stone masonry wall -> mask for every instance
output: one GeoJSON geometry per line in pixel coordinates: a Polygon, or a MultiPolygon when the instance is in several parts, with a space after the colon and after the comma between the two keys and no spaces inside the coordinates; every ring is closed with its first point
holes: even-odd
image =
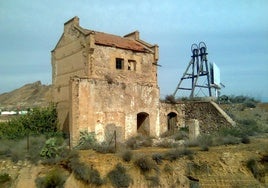
{"type": "Polygon", "coordinates": [[[137,134],[137,118],[139,113],[144,113],[149,115],[149,135],[155,136],[159,136],[160,131],[159,122],[159,89],[150,85],[143,85],[135,83],[131,84],[128,84],[116,82],[109,82],[106,80],[102,80],[86,78],[77,78],[79,77],[71,79],[71,100],[72,102],[70,112],[70,122],[71,126],[70,130],[71,146],[75,146],[78,142],[80,132],[82,131],[95,132],[96,136],[99,141],[102,141],[109,138],[114,129],[118,134],[117,141],[122,141],[137,134]]]}
{"type": "Polygon", "coordinates": [[[234,122],[230,122],[226,117],[226,114],[224,114],[216,108],[215,107],[211,102],[185,102],[185,118],[187,122],[187,120],[196,119],[199,121],[200,129],[201,133],[210,133],[219,130],[220,128],[234,126],[234,122]]]}

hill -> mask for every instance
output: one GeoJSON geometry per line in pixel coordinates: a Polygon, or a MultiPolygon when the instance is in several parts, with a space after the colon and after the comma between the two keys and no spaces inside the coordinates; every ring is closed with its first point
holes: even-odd
{"type": "Polygon", "coordinates": [[[40,82],[42,81],[38,81],[33,83],[27,84],[19,88],[7,93],[0,94],[0,108],[6,110],[14,110],[18,108],[25,109],[34,107],[39,106],[44,106],[48,104],[51,100],[52,98],[51,89],[51,85],[44,85],[40,82]]]}

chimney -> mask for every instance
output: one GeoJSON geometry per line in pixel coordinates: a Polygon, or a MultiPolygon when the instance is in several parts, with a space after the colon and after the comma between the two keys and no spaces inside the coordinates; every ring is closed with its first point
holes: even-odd
{"type": "Polygon", "coordinates": [[[139,31],[135,31],[133,32],[128,34],[123,37],[133,39],[135,40],[139,40],[139,31]]]}
{"type": "Polygon", "coordinates": [[[64,33],[67,32],[68,29],[73,26],[79,26],[79,17],[76,16],[66,22],[64,24],[64,33]]]}

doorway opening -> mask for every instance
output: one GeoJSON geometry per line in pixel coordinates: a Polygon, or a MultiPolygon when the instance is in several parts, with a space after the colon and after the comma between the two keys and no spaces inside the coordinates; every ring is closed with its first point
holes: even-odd
{"type": "Polygon", "coordinates": [[[142,113],[138,113],[137,116],[137,132],[142,135],[149,136],[150,130],[150,125],[149,114],[145,112],[140,112],[142,113]]]}
{"type": "Polygon", "coordinates": [[[168,131],[172,131],[174,132],[176,130],[177,126],[177,114],[173,112],[170,112],[167,116],[167,129],[168,131]]]}

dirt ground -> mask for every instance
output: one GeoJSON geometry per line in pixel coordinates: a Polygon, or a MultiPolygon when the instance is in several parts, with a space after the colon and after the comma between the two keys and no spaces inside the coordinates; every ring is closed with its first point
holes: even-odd
{"type": "MultiPolygon", "coordinates": [[[[164,153],[171,149],[150,147],[133,150],[134,154],[134,158],[129,162],[124,162],[120,152],[113,154],[101,154],[91,150],[79,151],[80,161],[98,170],[103,179],[119,162],[125,167],[127,172],[131,177],[133,181],[130,187],[178,187],[189,187],[194,182],[189,179],[194,179],[197,184],[201,187],[268,187],[268,166],[267,161],[263,162],[261,160],[264,156],[268,157],[268,135],[262,135],[261,137],[251,138],[251,144],[243,144],[212,147],[207,151],[202,151],[197,147],[188,148],[194,152],[193,158],[186,156],[172,162],[165,160],[159,165],[157,165],[159,170],[153,170],[145,175],[134,163],[135,159],[141,156],[151,156],[156,153],[164,153]],[[255,159],[258,163],[259,167],[265,170],[265,176],[261,183],[256,179],[246,165],[249,159],[255,159]],[[158,186],[150,186],[152,182],[147,177],[158,177],[158,186]]],[[[12,187],[23,188],[36,187],[35,180],[38,176],[44,174],[53,168],[53,166],[35,165],[25,162],[21,162],[14,164],[10,161],[1,161],[0,166],[1,172],[8,172],[13,179],[12,183],[7,184],[3,187],[12,187]]],[[[75,179],[73,175],[66,171],[68,177],[65,183],[65,188],[82,187],[93,187],[95,186],[85,184],[75,179]]],[[[112,187],[111,184],[107,183],[101,187],[112,187]]]]}

